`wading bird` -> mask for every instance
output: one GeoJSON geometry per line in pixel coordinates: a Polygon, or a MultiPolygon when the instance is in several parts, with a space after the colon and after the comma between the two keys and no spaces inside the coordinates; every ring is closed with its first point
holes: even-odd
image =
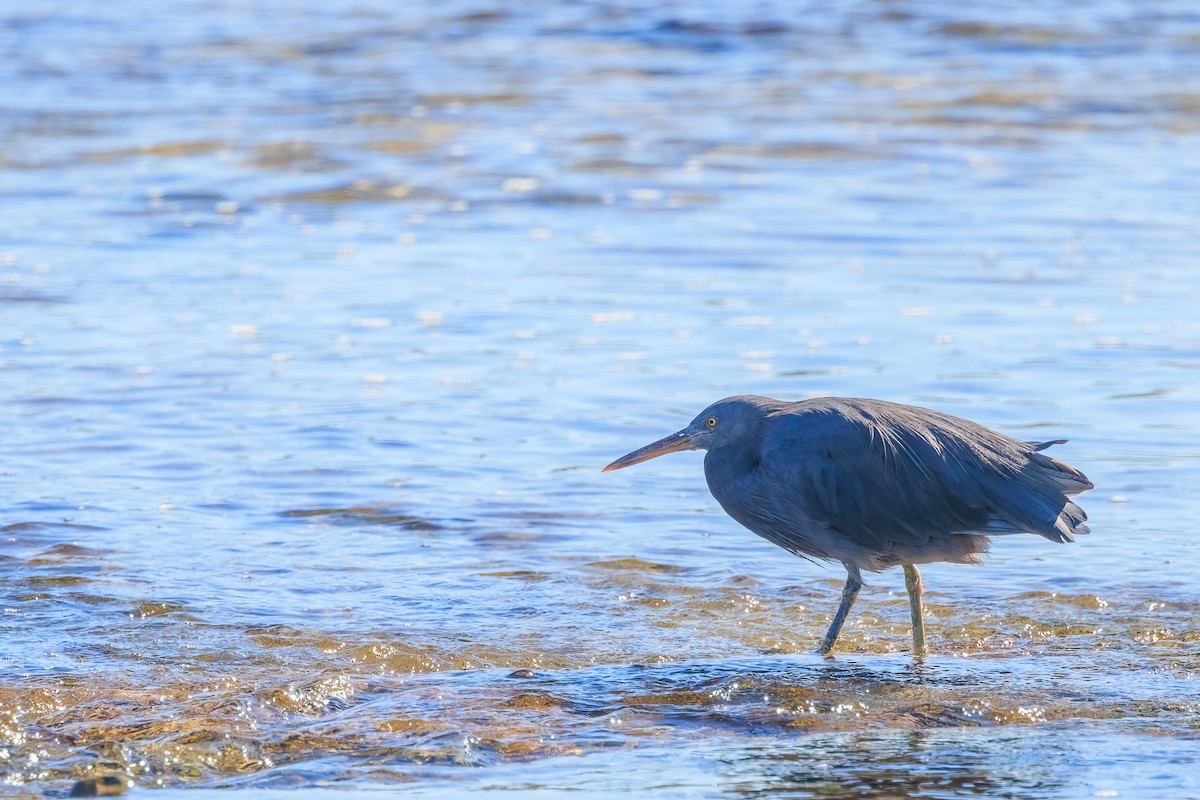
{"type": "Polygon", "coordinates": [[[790,552],[807,559],[842,562],[848,574],[840,604],[819,651],[829,654],[863,583],[861,572],[903,566],[911,613],[914,655],[925,655],[921,577],[916,565],[929,562],[980,563],[992,536],[1032,532],[1058,543],[1073,541],[1075,535],[1088,532],[1085,512],[1068,498],[1094,487],[1082,472],[1039,451],[1066,441],[1021,442],[961,418],[923,408],[877,400],[827,397],[789,403],[762,396],[735,396],[713,403],[682,430],[628,454],[603,468],[607,473],[668,453],[692,449],[705,449],[704,469],[710,491],[727,513],[746,528],[790,552]]]}

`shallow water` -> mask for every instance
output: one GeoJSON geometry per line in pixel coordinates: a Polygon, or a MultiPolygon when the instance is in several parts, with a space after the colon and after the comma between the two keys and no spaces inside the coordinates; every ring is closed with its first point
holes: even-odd
{"type": "Polygon", "coordinates": [[[0,542],[0,783],[5,793],[62,795],[81,777],[110,774],[169,790],[325,788],[349,795],[414,794],[874,797],[1193,797],[1200,793],[1200,590],[1190,555],[1200,503],[1198,244],[1200,17],[1184,2],[1012,11],[927,1],[870,5],[543,4],[528,11],[474,1],[411,7],[362,0],[323,10],[304,3],[45,5],[0,11],[0,389],[5,425],[0,542]],[[1084,469],[1098,488],[1082,498],[1095,532],[1063,548],[1032,536],[997,538],[986,567],[928,566],[930,660],[913,664],[901,575],[873,576],[831,662],[811,655],[837,603],[842,571],[801,562],[738,528],[706,493],[697,453],[600,475],[611,459],[680,427],[714,398],[736,393],[872,396],[933,406],[1026,438],[1070,438],[1054,454],[1084,469]]]}

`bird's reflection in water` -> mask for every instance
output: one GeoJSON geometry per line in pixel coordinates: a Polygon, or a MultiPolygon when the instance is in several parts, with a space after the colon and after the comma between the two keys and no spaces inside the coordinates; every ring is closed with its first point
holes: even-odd
{"type": "Polygon", "coordinates": [[[823,798],[936,798],[1042,796],[1064,788],[1052,765],[1063,757],[1060,751],[1038,763],[1024,754],[1026,747],[1014,736],[1012,762],[999,763],[991,750],[975,746],[972,734],[959,731],[911,731],[905,732],[817,735],[765,742],[759,747],[746,748],[723,765],[735,793],[748,798],[781,796],[823,798]]]}

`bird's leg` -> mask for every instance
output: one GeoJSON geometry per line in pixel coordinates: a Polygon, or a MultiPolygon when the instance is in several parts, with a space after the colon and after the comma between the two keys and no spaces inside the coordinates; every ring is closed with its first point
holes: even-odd
{"type": "Polygon", "coordinates": [[[851,608],[863,583],[856,570],[849,573],[843,589],[841,602],[819,650],[822,655],[828,655],[832,649],[851,608]]]}
{"type": "Polygon", "coordinates": [[[914,657],[923,658],[926,654],[926,649],[923,619],[923,598],[924,588],[921,576],[916,566],[905,564],[903,568],[905,576],[905,584],[909,596],[912,627],[913,651],[914,657]]]}

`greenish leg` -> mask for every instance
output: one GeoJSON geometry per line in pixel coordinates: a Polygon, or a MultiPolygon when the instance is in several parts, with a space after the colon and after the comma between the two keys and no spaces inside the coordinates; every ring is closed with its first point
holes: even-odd
{"type": "Polygon", "coordinates": [[[842,593],[841,602],[819,650],[821,654],[828,655],[833,647],[848,615],[863,584],[862,580],[854,574],[849,573],[842,593]]]}
{"type": "Polygon", "coordinates": [[[926,654],[926,648],[923,618],[923,598],[924,588],[920,573],[915,565],[903,565],[905,577],[905,584],[909,596],[912,625],[913,653],[916,658],[923,658],[926,654]]]}

